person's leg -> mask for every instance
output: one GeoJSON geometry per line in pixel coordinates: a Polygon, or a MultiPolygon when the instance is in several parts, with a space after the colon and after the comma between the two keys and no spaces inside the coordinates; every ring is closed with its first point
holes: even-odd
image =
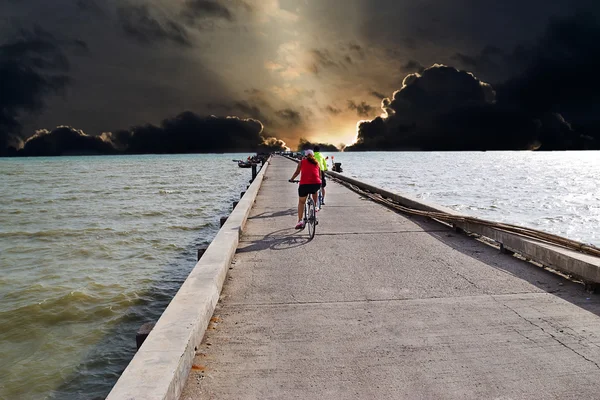
{"type": "Polygon", "coordinates": [[[314,193],[313,192],[312,196],[315,206],[315,208],[318,203],[318,191],[314,193]]]}
{"type": "Polygon", "coordinates": [[[303,196],[305,197],[299,197],[298,208],[298,223],[301,223],[303,218],[304,208],[307,198],[307,196],[303,196]]]}
{"type": "Polygon", "coordinates": [[[324,206],[325,202],[326,186],[326,184],[325,172],[321,171],[322,187],[321,185],[322,197],[322,203],[324,206]]]}

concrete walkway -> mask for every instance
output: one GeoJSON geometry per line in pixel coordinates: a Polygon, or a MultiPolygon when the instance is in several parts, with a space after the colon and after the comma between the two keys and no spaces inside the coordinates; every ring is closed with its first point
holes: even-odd
{"type": "Polygon", "coordinates": [[[276,156],[270,165],[232,265],[217,308],[196,357],[181,399],[592,399],[600,398],[600,296],[587,294],[581,286],[427,220],[399,215],[331,182],[314,241],[307,241],[307,231],[294,231],[298,186],[287,182],[296,166],[293,162],[276,156]]]}

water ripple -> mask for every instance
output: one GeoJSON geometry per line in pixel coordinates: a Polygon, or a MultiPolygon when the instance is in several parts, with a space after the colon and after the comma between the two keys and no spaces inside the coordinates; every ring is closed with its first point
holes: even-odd
{"type": "Polygon", "coordinates": [[[0,203],[6,211],[0,214],[0,331],[0,377],[0,398],[56,399],[69,398],[104,398],[133,354],[135,331],[145,322],[157,319],[194,265],[198,243],[209,243],[218,229],[218,217],[230,212],[232,198],[237,198],[249,180],[249,173],[230,161],[242,155],[213,155],[37,158],[0,159],[0,173],[3,189],[0,193],[0,203]]]}
{"type": "Polygon", "coordinates": [[[580,152],[454,152],[426,153],[414,152],[342,153],[335,156],[336,162],[341,162],[345,175],[352,176],[392,191],[406,194],[448,207],[466,214],[496,221],[522,225],[600,246],[600,231],[596,229],[600,222],[600,208],[597,203],[600,196],[600,152],[596,151],[580,152]]]}

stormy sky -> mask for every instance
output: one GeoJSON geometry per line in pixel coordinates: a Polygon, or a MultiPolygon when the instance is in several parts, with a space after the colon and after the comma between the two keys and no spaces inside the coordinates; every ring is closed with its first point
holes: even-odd
{"type": "Polygon", "coordinates": [[[364,148],[386,147],[431,149],[528,148],[561,148],[566,142],[574,149],[587,137],[596,140],[599,104],[597,83],[600,4],[591,0],[507,0],[503,2],[483,0],[165,0],[0,0],[0,142],[18,147],[35,134],[40,147],[40,136],[71,134],[99,137],[117,147],[126,138],[139,138],[181,136],[186,134],[172,130],[171,120],[192,131],[182,120],[194,120],[205,136],[234,131],[232,138],[276,137],[293,146],[303,137],[314,142],[352,143],[357,137],[364,148]]]}

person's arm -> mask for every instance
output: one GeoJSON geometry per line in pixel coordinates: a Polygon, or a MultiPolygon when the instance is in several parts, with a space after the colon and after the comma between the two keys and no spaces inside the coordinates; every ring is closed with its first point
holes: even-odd
{"type": "Polygon", "coordinates": [[[300,161],[297,165],[297,167],[290,181],[292,181],[300,174],[301,168],[301,163],[300,161]]]}
{"type": "Polygon", "coordinates": [[[319,159],[320,163],[320,167],[322,171],[327,171],[327,165],[325,157],[321,154],[320,155],[319,159]]]}

